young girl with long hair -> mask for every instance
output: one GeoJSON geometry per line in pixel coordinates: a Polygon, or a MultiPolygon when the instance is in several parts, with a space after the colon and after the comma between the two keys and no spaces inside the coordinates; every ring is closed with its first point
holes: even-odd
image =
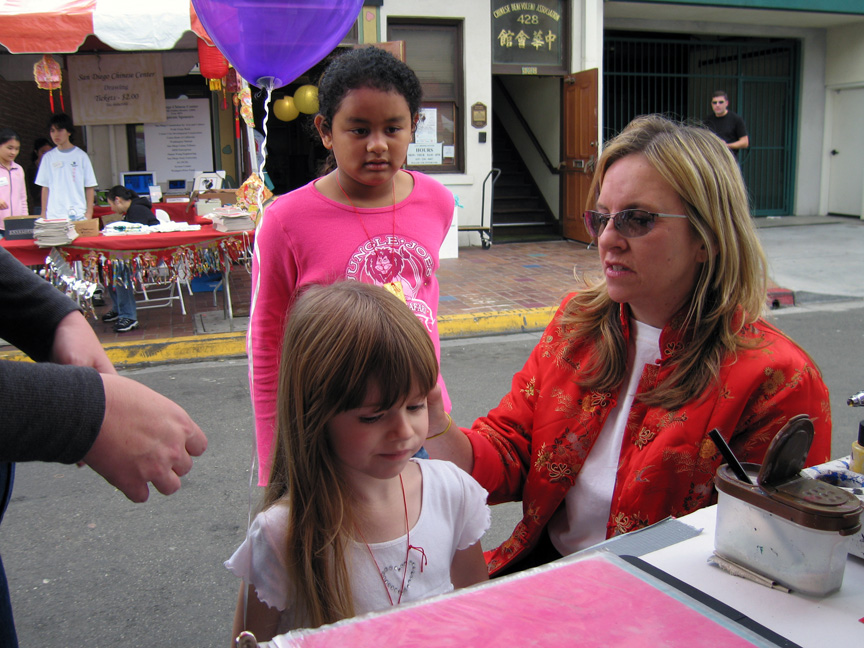
{"type": "Polygon", "coordinates": [[[426,329],[398,298],[382,288],[351,280],[329,285],[311,287],[296,301],[286,327],[280,371],[276,444],[271,476],[261,511],[253,520],[245,541],[225,565],[243,580],[234,623],[234,635],[248,629],[261,641],[294,628],[313,627],[464,587],[488,578],[479,540],[491,521],[484,490],[451,462],[411,458],[425,441],[428,427],[427,394],[435,385],[439,373],[433,345],[426,329]]]}
{"type": "Polygon", "coordinates": [[[20,139],[15,131],[5,128],[0,130],[0,230],[5,230],[5,218],[9,216],[28,216],[28,209],[25,174],[23,168],[15,162],[20,150],[20,139]]]}
{"type": "MultiPolygon", "coordinates": [[[[326,175],[279,198],[266,209],[256,237],[252,268],[253,282],[248,341],[250,389],[255,413],[260,485],[265,485],[270,471],[280,343],[291,298],[306,285],[349,279],[385,286],[402,297],[424,325],[440,358],[437,319],[439,290],[435,272],[439,265],[439,250],[452,221],[455,197],[442,185],[425,174],[402,170],[419,116],[422,88],[412,69],[380,48],[371,47],[343,53],[328,66],[319,82],[319,112],[314,121],[322,142],[335,159],[336,167],[326,175]]],[[[445,391],[445,408],[451,409],[445,391]]]]}

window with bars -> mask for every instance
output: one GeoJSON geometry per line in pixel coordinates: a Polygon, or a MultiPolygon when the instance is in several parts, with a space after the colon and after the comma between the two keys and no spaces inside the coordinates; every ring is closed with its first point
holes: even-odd
{"type": "Polygon", "coordinates": [[[711,112],[710,99],[714,90],[727,92],[731,110],[744,117],[751,146],[737,157],[751,197],[753,215],[760,216],[791,214],[793,209],[797,110],[797,79],[799,67],[799,42],[787,39],[703,37],[699,38],[610,31],[604,37],[603,109],[604,142],[618,133],[637,115],[659,112],[675,119],[698,124],[711,112]]]}

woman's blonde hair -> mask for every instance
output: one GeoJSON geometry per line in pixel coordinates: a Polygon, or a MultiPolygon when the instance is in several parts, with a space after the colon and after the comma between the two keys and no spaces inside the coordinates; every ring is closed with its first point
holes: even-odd
{"type": "MultiPolygon", "coordinates": [[[[687,310],[674,325],[686,331],[684,348],[677,352],[675,368],[669,377],[639,399],[649,404],[675,410],[704,391],[717,376],[723,358],[747,345],[738,333],[762,315],[766,298],[766,259],[752,221],[746,188],[738,164],[722,140],[708,130],[671,121],[659,115],[637,117],[616,137],[608,143],[599,158],[589,194],[588,209],[595,208],[606,173],[616,161],[633,154],[642,154],[680,197],[685,204],[690,223],[709,254],[701,269],[687,310]]],[[[594,352],[586,367],[588,375],[584,385],[597,390],[610,390],[619,386],[626,372],[627,351],[620,321],[620,306],[610,299],[604,279],[590,284],[569,302],[562,321],[571,340],[583,339],[593,346],[594,352]]]]}
{"type": "Polygon", "coordinates": [[[315,627],[354,615],[347,550],[354,535],[356,505],[329,444],[328,424],[336,414],[363,406],[370,384],[379,388],[381,409],[389,409],[415,393],[431,391],[437,380],[438,366],[432,341],[424,327],[405,304],[383,288],[354,281],[345,281],[326,286],[312,286],[301,295],[293,306],[285,330],[278,391],[276,438],[272,471],[263,506],[284,502],[289,508],[286,554],[289,577],[296,587],[297,617],[305,627],[315,627]]]}

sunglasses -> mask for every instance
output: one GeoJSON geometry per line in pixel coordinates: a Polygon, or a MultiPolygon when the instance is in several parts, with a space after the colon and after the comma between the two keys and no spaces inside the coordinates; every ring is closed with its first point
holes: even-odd
{"type": "Polygon", "coordinates": [[[607,214],[589,210],[584,212],[584,221],[589,234],[596,239],[603,233],[608,222],[613,221],[615,230],[625,238],[637,238],[647,234],[654,228],[657,218],[688,218],[688,216],[657,213],[653,213],[638,209],[628,209],[612,214],[607,214]]]}

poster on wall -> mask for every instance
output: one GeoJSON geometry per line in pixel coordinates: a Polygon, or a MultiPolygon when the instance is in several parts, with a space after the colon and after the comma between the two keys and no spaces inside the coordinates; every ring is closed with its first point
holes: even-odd
{"type": "Polygon", "coordinates": [[[67,63],[71,102],[75,123],[79,125],[97,125],[160,122],[166,119],[162,60],[160,52],[132,54],[77,55],[67,57],[67,63]]]}
{"type": "Polygon", "coordinates": [[[214,170],[209,99],[178,99],[165,101],[166,118],[162,123],[144,124],[145,151],[147,170],[154,172],[162,185],[173,179],[193,181],[195,172],[214,170]]]}

